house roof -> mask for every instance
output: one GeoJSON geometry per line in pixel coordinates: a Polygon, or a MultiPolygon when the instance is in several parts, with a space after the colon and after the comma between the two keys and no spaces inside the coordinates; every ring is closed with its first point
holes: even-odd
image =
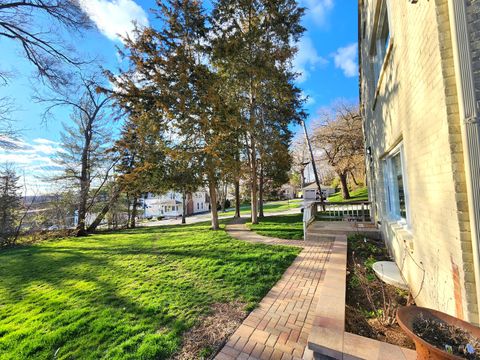
{"type": "MultiPolygon", "coordinates": [[[[318,189],[317,185],[314,181],[313,183],[307,185],[303,187],[303,190],[314,190],[318,189]]],[[[334,189],[330,186],[322,185],[321,183],[321,186],[322,190],[329,189],[334,189]]]]}
{"type": "Polygon", "coordinates": [[[169,199],[164,200],[160,199],[157,200],[155,199],[148,202],[149,205],[154,205],[161,206],[159,205],[169,206],[180,205],[181,203],[180,201],[169,199]]]}

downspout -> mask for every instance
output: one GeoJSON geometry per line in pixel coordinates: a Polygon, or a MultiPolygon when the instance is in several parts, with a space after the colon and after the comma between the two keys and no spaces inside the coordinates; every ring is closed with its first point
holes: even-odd
{"type": "MultiPolygon", "coordinates": [[[[473,255],[477,305],[479,309],[480,293],[480,258],[479,247],[480,225],[480,126],[476,104],[476,97],[474,84],[465,4],[464,0],[448,0],[450,23],[454,60],[459,110],[461,125],[461,134],[463,146],[464,162],[467,190],[469,217],[473,255]]],[[[478,323],[478,318],[472,319],[471,314],[467,310],[468,321],[478,323]]]]}

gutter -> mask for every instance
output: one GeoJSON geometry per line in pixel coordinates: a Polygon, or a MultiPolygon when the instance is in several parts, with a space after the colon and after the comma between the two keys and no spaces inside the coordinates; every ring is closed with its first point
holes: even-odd
{"type": "MultiPolygon", "coordinates": [[[[477,102],[474,83],[465,4],[464,0],[448,0],[449,15],[453,49],[454,60],[459,110],[466,180],[469,217],[474,265],[474,269],[477,305],[477,311],[480,311],[480,252],[479,248],[480,234],[480,121],[477,110],[477,102]]],[[[479,323],[479,318],[472,318],[471,312],[467,311],[469,322],[479,323]]]]}

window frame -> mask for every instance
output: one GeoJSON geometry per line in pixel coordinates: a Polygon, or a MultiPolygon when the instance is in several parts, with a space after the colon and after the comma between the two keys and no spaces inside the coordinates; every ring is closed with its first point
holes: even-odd
{"type": "Polygon", "coordinates": [[[379,0],[379,4],[377,8],[370,43],[370,70],[373,76],[373,83],[372,89],[374,90],[373,97],[375,98],[373,107],[375,107],[376,101],[382,81],[386,65],[390,56],[391,50],[393,46],[393,41],[394,37],[390,10],[389,0],[379,0]],[[383,44],[382,35],[386,24],[388,27],[388,36],[384,46],[383,44]],[[382,49],[382,54],[381,59],[379,59],[378,49],[382,49]]]}
{"type": "Polygon", "coordinates": [[[385,211],[389,220],[397,222],[406,227],[410,227],[410,211],[409,200],[408,183],[406,169],[406,165],[403,142],[400,142],[387,154],[383,160],[384,185],[385,189],[385,211]],[[400,213],[400,204],[394,171],[393,159],[397,156],[400,156],[401,169],[405,206],[405,217],[402,217],[400,213]]]}

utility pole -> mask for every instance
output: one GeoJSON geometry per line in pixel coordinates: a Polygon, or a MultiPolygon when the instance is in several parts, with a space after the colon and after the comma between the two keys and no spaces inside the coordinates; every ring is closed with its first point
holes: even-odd
{"type": "Polygon", "coordinates": [[[320,195],[320,201],[323,209],[325,212],[325,206],[322,191],[321,186],[316,167],[316,165],[310,140],[308,134],[307,128],[306,127],[305,122],[302,118],[302,124],[306,141],[307,144],[309,149],[311,160],[313,170],[315,178],[315,181],[319,191],[320,195]]]}

